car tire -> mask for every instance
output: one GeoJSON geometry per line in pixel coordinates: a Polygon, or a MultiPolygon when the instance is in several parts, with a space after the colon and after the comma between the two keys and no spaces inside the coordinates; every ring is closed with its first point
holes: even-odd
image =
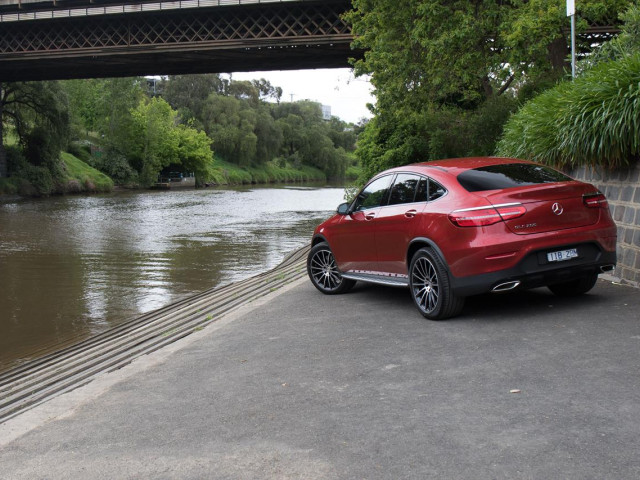
{"type": "Polygon", "coordinates": [[[588,292],[594,287],[598,278],[597,272],[571,281],[550,285],[548,286],[549,290],[557,296],[564,297],[578,296],[588,292]]]}
{"type": "Polygon", "coordinates": [[[415,304],[422,315],[431,320],[442,320],[450,318],[459,314],[464,306],[464,298],[454,295],[450,283],[448,271],[443,260],[432,249],[424,248],[416,252],[411,260],[409,272],[410,288],[411,295],[415,304]]]}
{"type": "Polygon", "coordinates": [[[307,258],[307,271],[310,279],[315,287],[324,294],[338,294],[347,292],[357,283],[353,280],[343,278],[337,267],[334,256],[329,246],[326,242],[322,242],[315,245],[311,250],[307,258]]]}

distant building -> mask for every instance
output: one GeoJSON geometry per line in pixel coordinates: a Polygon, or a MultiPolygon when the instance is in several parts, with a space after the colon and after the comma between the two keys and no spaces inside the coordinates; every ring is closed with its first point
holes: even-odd
{"type": "Polygon", "coordinates": [[[322,105],[322,116],[324,120],[331,120],[332,115],[331,112],[331,106],[326,105],[322,105]]]}

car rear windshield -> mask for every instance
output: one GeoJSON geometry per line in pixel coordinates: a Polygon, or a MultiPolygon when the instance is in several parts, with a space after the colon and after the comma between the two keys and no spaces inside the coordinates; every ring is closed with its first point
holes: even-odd
{"type": "Polygon", "coordinates": [[[460,174],[457,178],[459,182],[464,188],[470,192],[474,192],[501,189],[531,185],[568,181],[573,179],[557,171],[545,166],[530,164],[502,164],[500,165],[494,165],[468,170],[460,174]]]}

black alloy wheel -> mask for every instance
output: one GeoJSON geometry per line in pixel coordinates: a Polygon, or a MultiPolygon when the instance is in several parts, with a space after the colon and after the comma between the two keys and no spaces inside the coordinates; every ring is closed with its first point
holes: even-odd
{"type": "Polygon", "coordinates": [[[314,246],[309,253],[307,260],[307,272],[314,286],[320,291],[325,294],[337,294],[346,292],[354,286],[356,282],[353,280],[343,278],[337,267],[333,253],[326,242],[321,242],[314,246]]]}
{"type": "Polygon", "coordinates": [[[411,262],[409,271],[411,295],[415,304],[423,316],[431,320],[443,320],[459,314],[464,305],[464,298],[455,296],[450,286],[447,269],[439,256],[429,248],[424,248],[416,252],[411,262]]]}

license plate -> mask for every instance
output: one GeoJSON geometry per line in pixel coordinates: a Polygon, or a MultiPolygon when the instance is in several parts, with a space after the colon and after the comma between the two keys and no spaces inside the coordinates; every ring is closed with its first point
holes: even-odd
{"type": "Polygon", "coordinates": [[[573,258],[577,258],[578,256],[577,248],[568,249],[554,252],[547,253],[547,260],[550,262],[557,262],[569,260],[573,258]]]}

